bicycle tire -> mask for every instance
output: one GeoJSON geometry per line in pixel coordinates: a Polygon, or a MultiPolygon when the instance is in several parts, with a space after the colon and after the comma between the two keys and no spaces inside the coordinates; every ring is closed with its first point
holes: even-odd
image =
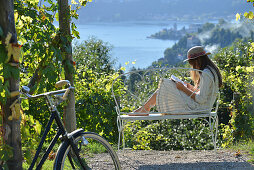
{"type": "MultiPolygon", "coordinates": [[[[99,135],[95,133],[89,132],[80,132],[78,133],[73,135],[75,145],[79,147],[78,148],[79,154],[85,165],[86,164],[87,165],[86,169],[114,169],[119,170],[121,169],[120,164],[120,162],[116,153],[113,149],[111,145],[105,139],[99,135]],[[99,147],[100,151],[97,151],[99,147]]],[[[55,170],[78,169],[82,169],[80,163],[77,159],[76,155],[72,152],[70,144],[68,142],[64,142],[59,148],[57,155],[55,159],[54,168],[55,170]],[[75,168],[71,165],[70,161],[72,161],[75,168]],[[68,154],[71,155],[69,159],[68,154]]]]}

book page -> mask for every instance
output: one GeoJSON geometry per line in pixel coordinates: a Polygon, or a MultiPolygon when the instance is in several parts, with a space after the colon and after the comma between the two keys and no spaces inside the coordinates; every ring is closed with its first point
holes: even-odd
{"type": "Polygon", "coordinates": [[[188,85],[186,84],[181,80],[177,77],[173,75],[171,75],[171,79],[174,81],[182,83],[185,87],[188,85]]]}

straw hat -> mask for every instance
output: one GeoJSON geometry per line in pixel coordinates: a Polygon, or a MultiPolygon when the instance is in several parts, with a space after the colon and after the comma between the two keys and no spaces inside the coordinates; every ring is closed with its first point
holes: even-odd
{"type": "Polygon", "coordinates": [[[208,52],[208,53],[206,52],[202,46],[196,46],[192,47],[192,48],[188,50],[187,55],[187,59],[183,61],[189,61],[187,60],[195,59],[201,56],[208,55],[212,54],[208,52]]]}

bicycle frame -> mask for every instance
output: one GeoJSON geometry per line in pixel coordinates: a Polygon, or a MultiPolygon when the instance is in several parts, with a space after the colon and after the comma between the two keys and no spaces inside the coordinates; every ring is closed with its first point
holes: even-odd
{"type": "Polygon", "coordinates": [[[61,135],[64,137],[68,136],[67,135],[67,133],[63,125],[63,123],[61,119],[57,110],[52,110],[50,118],[45,129],[39,145],[37,149],[36,153],[31,164],[29,168],[29,170],[32,170],[38,158],[39,154],[41,151],[43,144],[45,141],[47,135],[50,130],[51,125],[53,124],[53,120],[55,120],[58,127],[59,128],[55,136],[51,142],[49,146],[44,154],[37,167],[35,168],[37,169],[41,169],[42,166],[46,160],[50,152],[53,148],[60,136],[61,135]]]}
{"type": "MultiPolygon", "coordinates": [[[[33,98],[46,97],[48,107],[51,113],[50,118],[44,131],[40,142],[32,162],[28,170],[32,170],[33,169],[38,158],[47,135],[50,130],[51,126],[51,124],[52,126],[54,119],[58,127],[58,130],[56,134],[52,140],[50,144],[40,161],[36,168],[37,169],[41,169],[49,154],[60,137],[62,135],[61,139],[63,140],[61,141],[68,141],[70,145],[78,159],[82,167],[85,169],[85,166],[80,157],[78,152],[78,148],[75,145],[73,140],[72,135],[68,135],[56,106],[58,104],[55,104],[50,96],[52,94],[56,95],[57,94],[64,94],[62,98],[63,99],[68,93],[72,87],[70,86],[68,89],[55,91],[37,95],[33,96],[27,94],[26,96],[30,98],[33,98]]],[[[78,133],[84,129],[78,129],[80,130],[76,130],[76,133],[78,133]]]]}

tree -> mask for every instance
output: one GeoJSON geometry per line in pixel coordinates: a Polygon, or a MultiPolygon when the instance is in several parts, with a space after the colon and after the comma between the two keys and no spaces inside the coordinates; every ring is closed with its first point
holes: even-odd
{"type": "Polygon", "coordinates": [[[14,14],[14,9],[13,0],[0,0],[0,26],[2,30],[0,47],[1,67],[0,65],[1,72],[1,76],[3,76],[3,82],[1,79],[1,95],[6,94],[1,97],[1,106],[3,117],[4,139],[4,143],[12,147],[13,154],[11,158],[7,161],[8,169],[22,169],[22,157],[21,146],[20,123],[20,105],[18,101],[19,79],[19,65],[20,49],[17,43],[17,36],[15,27],[14,14]]]}
{"type": "MultiPolygon", "coordinates": [[[[74,86],[74,80],[73,76],[74,70],[73,64],[74,64],[72,56],[72,47],[71,40],[72,40],[70,28],[70,17],[71,17],[70,13],[70,9],[68,4],[68,0],[60,0],[58,1],[59,5],[59,20],[60,36],[62,37],[61,50],[63,61],[65,73],[65,79],[69,80],[72,86],[74,86]]],[[[66,106],[65,107],[64,115],[65,125],[68,132],[70,132],[76,129],[76,125],[75,104],[75,99],[74,90],[71,90],[68,97],[68,102],[66,106]]]]}
{"type": "MultiPolygon", "coordinates": [[[[80,43],[74,44],[73,56],[76,62],[75,87],[77,95],[76,100],[76,104],[77,124],[78,128],[84,128],[85,131],[92,131],[98,133],[104,137],[111,142],[116,142],[118,137],[117,128],[117,114],[115,110],[115,104],[112,95],[111,89],[113,80],[120,74],[114,70],[113,63],[110,59],[111,49],[111,45],[98,39],[92,38],[80,43]]],[[[120,96],[123,88],[119,79],[119,82],[115,82],[114,84],[117,89],[114,94],[120,96]]]]}
{"type": "MultiPolygon", "coordinates": [[[[77,71],[81,66],[86,66],[87,69],[92,69],[94,73],[95,72],[99,72],[107,74],[115,72],[114,71],[113,67],[114,61],[111,61],[110,50],[111,52],[112,47],[111,45],[99,39],[94,38],[96,37],[91,37],[91,38],[81,43],[78,43],[74,44],[74,50],[73,52],[74,58],[76,62],[76,67],[77,71]]],[[[85,72],[85,69],[81,70],[85,72]]]]}
{"type": "MultiPolygon", "coordinates": [[[[76,10],[70,10],[70,6],[68,4],[68,0],[58,0],[59,8],[59,27],[60,31],[61,43],[60,47],[63,60],[64,69],[65,75],[65,79],[70,81],[70,82],[73,87],[74,83],[74,68],[75,62],[73,61],[72,52],[72,38],[71,29],[72,27],[72,32],[74,36],[79,37],[78,33],[75,29],[76,27],[74,23],[70,24],[71,17],[78,18],[78,16],[76,12],[79,8],[79,5],[82,6],[86,6],[87,2],[92,0],[79,0],[79,4],[74,0],[72,0],[72,4],[75,6],[76,4],[76,10]],[[70,29],[70,25],[72,26],[70,29]]],[[[74,90],[71,90],[68,97],[68,102],[66,106],[64,111],[64,115],[65,125],[68,132],[70,132],[76,129],[76,124],[75,103],[75,97],[74,90]]]]}

